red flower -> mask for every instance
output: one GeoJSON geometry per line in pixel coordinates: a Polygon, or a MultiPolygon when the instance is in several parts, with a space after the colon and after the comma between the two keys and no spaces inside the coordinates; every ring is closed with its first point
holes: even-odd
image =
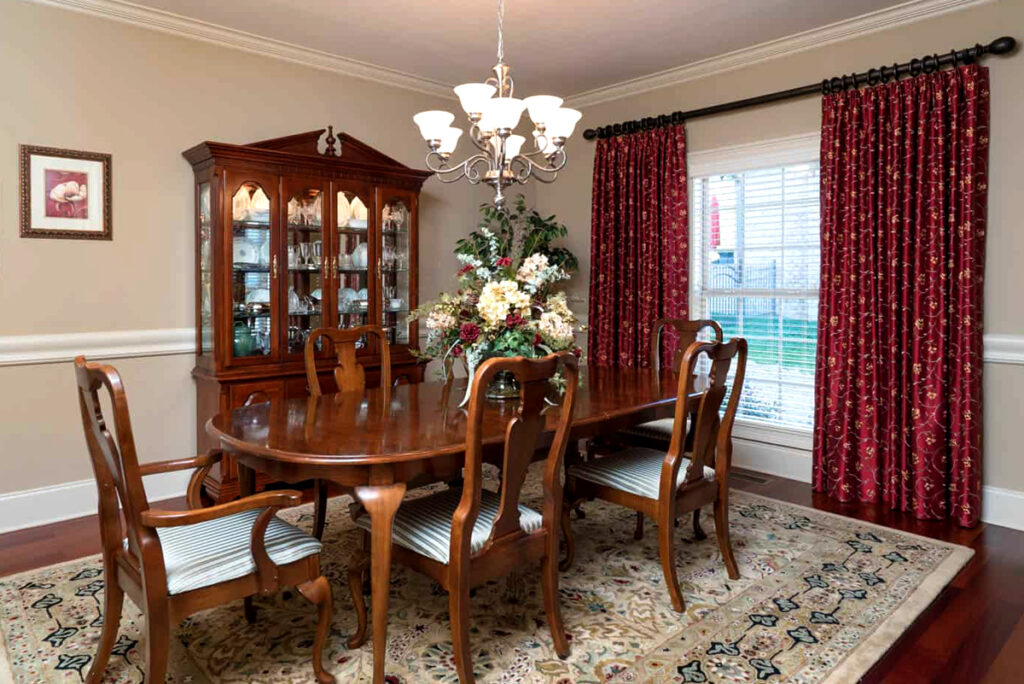
{"type": "Polygon", "coordinates": [[[452,348],[451,352],[453,357],[457,358],[462,356],[464,352],[462,345],[457,345],[452,348]]]}
{"type": "Polygon", "coordinates": [[[461,267],[456,274],[460,277],[473,270],[474,266],[467,264],[461,267]]]}
{"type": "Polygon", "coordinates": [[[535,333],[532,344],[536,347],[541,345],[543,343],[543,339],[541,335],[539,333],[535,333]]]}
{"type": "Polygon", "coordinates": [[[494,266],[501,268],[505,267],[509,267],[513,264],[511,258],[507,257],[502,257],[497,259],[494,266]]]}
{"type": "Polygon", "coordinates": [[[576,347],[572,350],[572,354],[578,358],[582,356],[583,351],[581,347],[576,347]]]}
{"type": "Polygon", "coordinates": [[[524,320],[522,316],[518,314],[509,314],[506,318],[506,325],[510,328],[514,328],[524,323],[524,320]]]}
{"type": "Polygon", "coordinates": [[[476,324],[470,323],[464,323],[460,328],[460,337],[463,342],[470,343],[474,342],[480,336],[480,329],[476,324]]]}

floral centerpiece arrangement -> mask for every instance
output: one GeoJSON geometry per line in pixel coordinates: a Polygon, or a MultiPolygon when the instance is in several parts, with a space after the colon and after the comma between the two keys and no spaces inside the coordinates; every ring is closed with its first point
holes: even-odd
{"type": "MultiPolygon", "coordinates": [[[[481,206],[482,220],[477,230],[457,243],[455,253],[462,265],[457,274],[459,290],[445,294],[413,311],[414,317],[425,321],[428,335],[421,357],[443,360],[443,372],[448,373],[453,360],[463,359],[471,379],[476,367],[485,359],[496,356],[539,357],[568,349],[579,355],[581,351],[574,341],[578,320],[569,307],[565,293],[557,289],[557,284],[568,279],[577,266],[576,257],[565,248],[553,246],[553,241],[566,235],[568,230],[553,217],[543,218],[534,210],[526,208],[524,199],[520,194],[511,210],[499,210],[487,205],[481,206]]],[[[488,392],[488,397],[499,398],[518,395],[518,390],[512,378],[499,376],[488,392]]],[[[552,382],[564,388],[564,379],[559,377],[552,382]]]]}

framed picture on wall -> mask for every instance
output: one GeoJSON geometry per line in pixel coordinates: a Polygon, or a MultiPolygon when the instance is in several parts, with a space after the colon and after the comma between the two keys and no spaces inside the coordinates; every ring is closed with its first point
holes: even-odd
{"type": "Polygon", "coordinates": [[[111,155],[107,154],[25,145],[20,145],[20,233],[21,237],[111,240],[111,155]]]}

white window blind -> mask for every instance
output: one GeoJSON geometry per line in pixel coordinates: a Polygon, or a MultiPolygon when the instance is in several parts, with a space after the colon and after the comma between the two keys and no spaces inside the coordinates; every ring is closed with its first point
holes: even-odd
{"type": "Polygon", "coordinates": [[[820,256],[819,233],[819,166],[817,160],[783,166],[692,178],[691,209],[691,244],[694,248],[691,270],[693,318],[710,318],[720,322],[726,339],[740,335],[748,340],[748,361],[738,418],[787,428],[810,429],[813,424],[813,395],[820,256]]]}

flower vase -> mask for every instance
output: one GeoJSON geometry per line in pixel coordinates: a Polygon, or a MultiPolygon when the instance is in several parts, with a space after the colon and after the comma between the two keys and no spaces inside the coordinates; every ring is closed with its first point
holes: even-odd
{"type": "Polygon", "coordinates": [[[496,374],[494,378],[489,384],[485,393],[485,398],[502,401],[520,397],[520,389],[519,384],[512,372],[503,371],[496,374]]]}
{"type": "MultiPolygon", "coordinates": [[[[518,398],[520,394],[519,383],[511,372],[503,371],[496,374],[484,392],[485,399],[501,401],[518,398]]],[[[460,408],[467,406],[470,401],[475,373],[479,364],[471,364],[467,362],[467,383],[465,395],[459,405],[460,408]]]]}

